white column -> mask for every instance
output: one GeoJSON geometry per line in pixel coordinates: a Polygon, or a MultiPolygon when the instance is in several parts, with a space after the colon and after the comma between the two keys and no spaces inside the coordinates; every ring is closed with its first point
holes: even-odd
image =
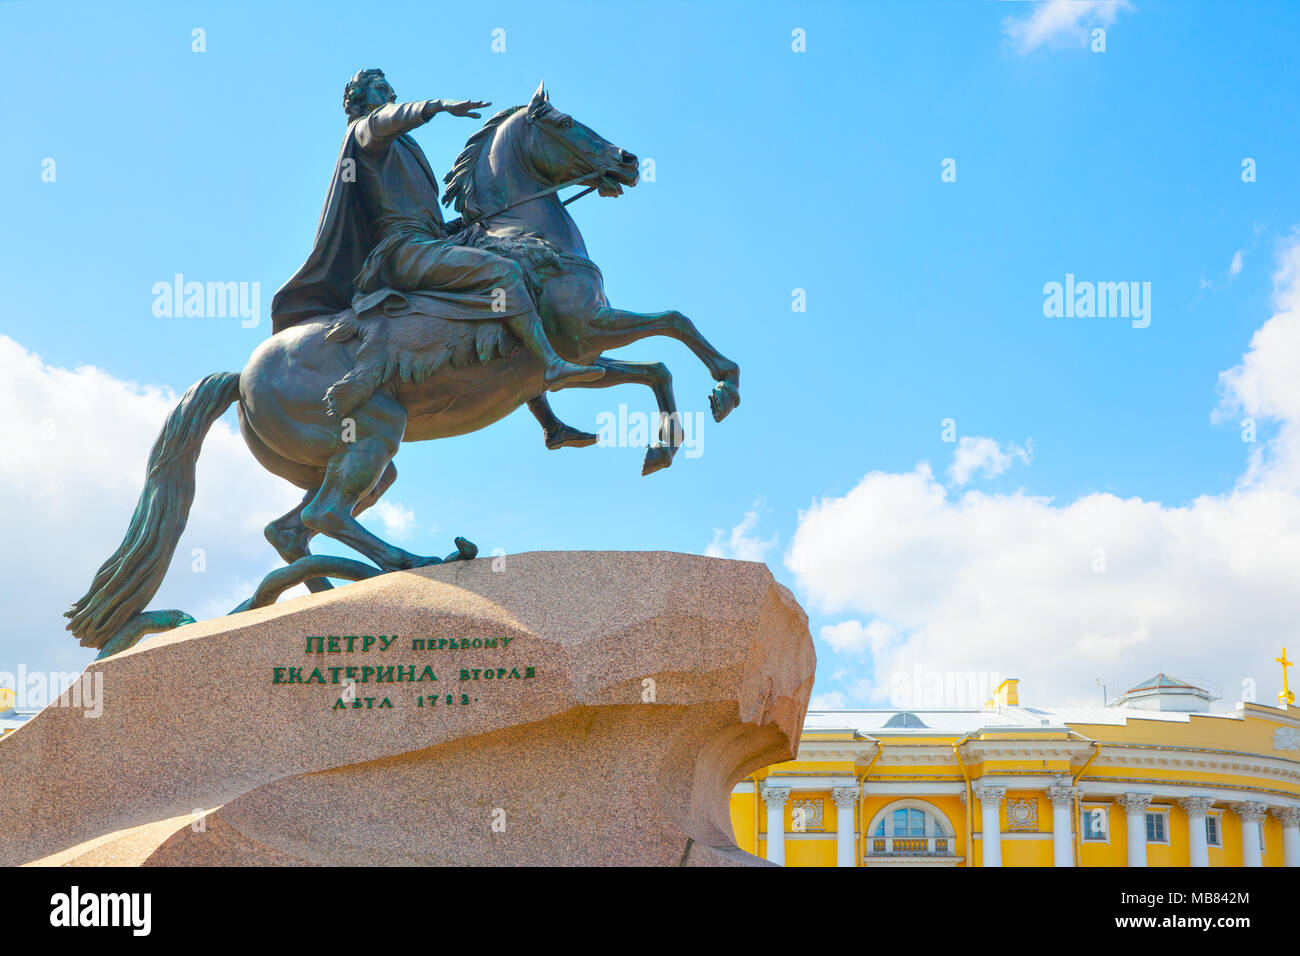
{"type": "Polygon", "coordinates": [[[1072,811],[1076,792],[1075,788],[1063,786],[1048,787],[1047,794],[1053,808],[1053,858],[1055,867],[1072,867],[1074,863],[1074,838],[1072,820],[1072,811]]]}
{"type": "Polygon", "coordinates": [[[1241,821],[1242,867],[1258,867],[1262,865],[1259,837],[1259,825],[1267,810],[1267,805],[1261,802],[1249,801],[1231,805],[1232,810],[1237,814],[1241,821]]]}
{"type": "Polygon", "coordinates": [[[837,828],[836,833],[837,867],[855,867],[855,808],[859,789],[855,786],[833,788],[831,792],[837,809],[837,828]]]}
{"type": "Polygon", "coordinates": [[[1001,867],[1000,824],[1000,805],[1006,793],[1006,788],[980,785],[973,787],[974,796],[980,801],[982,812],[982,867],[1001,867]]]}
{"type": "Polygon", "coordinates": [[[1127,863],[1129,867],[1147,867],[1145,813],[1153,798],[1153,794],[1143,793],[1126,793],[1116,797],[1116,803],[1123,807],[1126,813],[1127,863]]]}
{"type": "Polygon", "coordinates": [[[1283,807],[1271,809],[1273,813],[1283,825],[1284,867],[1295,867],[1300,866],[1300,807],[1283,807]]]}
{"type": "Polygon", "coordinates": [[[1209,862],[1206,825],[1206,816],[1214,801],[1206,797],[1188,797],[1177,800],[1188,816],[1188,829],[1190,856],[1189,863],[1190,867],[1209,867],[1209,862]]]}
{"type": "Polygon", "coordinates": [[[784,808],[790,794],[790,788],[781,788],[764,786],[762,792],[763,799],[767,806],[767,830],[766,859],[778,865],[785,866],[785,818],[784,808]]]}

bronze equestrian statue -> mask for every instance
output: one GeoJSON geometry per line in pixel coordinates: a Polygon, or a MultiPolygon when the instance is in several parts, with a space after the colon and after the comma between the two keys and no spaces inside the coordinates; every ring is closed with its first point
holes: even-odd
{"type": "Polygon", "coordinates": [[[562,424],[550,410],[544,393],[562,387],[602,388],[634,382],[652,389],[660,411],[659,440],[647,449],[642,475],[670,466],[683,435],[667,367],[607,359],[602,354],[656,334],[679,339],[700,358],[717,384],[708,396],[717,422],[739,405],[739,366],[714,349],[681,312],[637,313],[612,307],[605,298],[602,278],[558,192],[574,184],[614,197],[638,182],[638,159],[552,106],[543,85],[527,104],[500,111],[471,137],[446,178],[443,202],[462,216],[446,224],[437,206],[437,181],[409,132],[440,112],[477,118],[481,101],[397,103],[381,71],[365,70],[353,77],[345,91],[348,127],[309,259],[272,303],[273,335],[258,347],[241,373],[213,373],[191,387],[170,414],[149,456],[146,482],[123,543],[99,570],[88,592],[66,614],[72,634],[104,656],[129,648],[144,635],[192,621],[183,611],[144,611],[162,581],[185,526],[194,495],[196,462],[207,430],[234,403],[242,435],[260,464],[306,491],[300,505],[266,527],[267,538],[285,561],[236,611],[271,603],[287,588],[304,581],[312,591],[330,587],[324,576],[351,579],[475,556],[478,550],[462,537],[448,558],[418,556],[384,541],[361,526],[355,517],[380,499],[397,477],[392,461],[400,444],[477,432],[527,403],[546,431],[548,447],[591,444],[595,437],[562,424]],[[374,564],[309,554],[309,541],[319,533],[343,542],[374,564]]]}

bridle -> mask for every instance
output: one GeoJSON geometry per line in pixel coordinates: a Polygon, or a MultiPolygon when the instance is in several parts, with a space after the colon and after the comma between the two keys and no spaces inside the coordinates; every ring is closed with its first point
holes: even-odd
{"type": "MultiPolygon", "coordinates": [[[[547,196],[574,185],[578,185],[586,182],[594,176],[603,176],[605,171],[593,171],[582,176],[527,195],[486,213],[461,217],[466,224],[477,223],[494,217],[515,207],[539,198],[547,196]]],[[[597,189],[599,185],[592,185],[581,192],[562,201],[562,205],[567,205],[597,189]]]]}
{"type": "MultiPolygon", "coordinates": [[[[461,217],[466,224],[472,224],[492,218],[520,205],[558,192],[568,187],[585,183],[592,179],[605,176],[607,170],[595,167],[586,156],[578,152],[563,138],[559,136],[544,124],[536,125],[542,132],[590,169],[580,176],[526,195],[486,213],[461,217]]],[[[595,184],[561,202],[566,206],[599,188],[599,184],[595,184]]],[[[527,124],[534,125],[537,118],[547,112],[543,110],[536,114],[529,113],[526,118],[527,124]]],[[[547,109],[554,109],[547,104],[547,109]]]]}

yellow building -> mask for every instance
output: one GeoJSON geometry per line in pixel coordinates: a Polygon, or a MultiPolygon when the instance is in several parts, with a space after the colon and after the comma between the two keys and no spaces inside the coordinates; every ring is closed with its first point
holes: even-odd
{"type": "Polygon", "coordinates": [[[0,687],[0,737],[4,737],[15,730],[36,713],[36,709],[16,709],[16,693],[12,688],[0,687]]]}
{"type": "Polygon", "coordinates": [[[1004,681],[985,709],[809,711],[796,759],[764,768],[737,786],[730,801],[734,830],[741,849],[789,866],[1300,866],[1300,708],[1244,702],[1228,713],[1209,714],[1210,693],[1159,674],[1103,708],[1049,708],[1020,705],[1017,680],[1004,681]]]}

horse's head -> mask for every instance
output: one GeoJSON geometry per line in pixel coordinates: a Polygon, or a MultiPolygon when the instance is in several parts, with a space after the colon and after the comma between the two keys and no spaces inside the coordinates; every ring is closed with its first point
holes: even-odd
{"type": "Polygon", "coordinates": [[[511,107],[491,118],[468,142],[445,181],[444,204],[455,203],[455,210],[473,219],[516,198],[546,188],[582,181],[598,187],[602,195],[620,195],[624,186],[635,186],[639,176],[639,161],[635,155],[614,145],[588,127],[552,106],[542,83],[526,106],[511,107]]]}
{"type": "Polygon", "coordinates": [[[636,186],[639,174],[639,162],[635,155],[610,143],[590,128],[552,106],[543,83],[539,85],[523,115],[524,127],[520,141],[520,147],[529,164],[550,185],[567,182],[592,173],[588,185],[599,185],[602,195],[620,195],[623,186],[636,186]]]}

